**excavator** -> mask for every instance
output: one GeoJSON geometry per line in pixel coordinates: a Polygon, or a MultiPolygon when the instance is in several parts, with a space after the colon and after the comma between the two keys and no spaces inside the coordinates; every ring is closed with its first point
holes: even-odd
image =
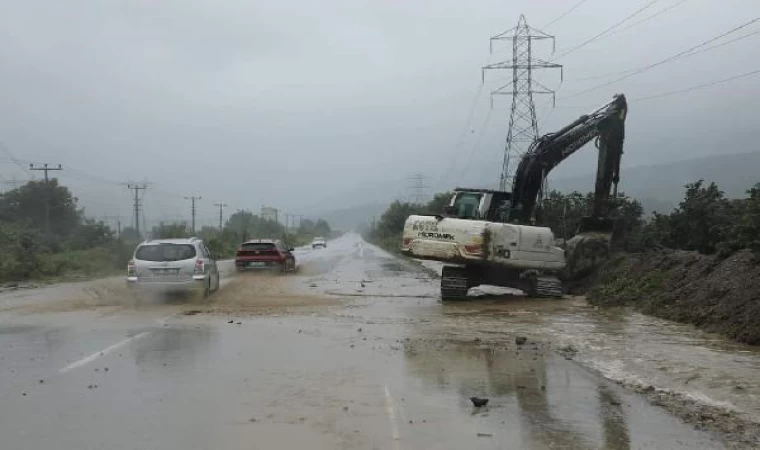
{"type": "Polygon", "coordinates": [[[449,204],[441,214],[433,216],[412,215],[405,220],[401,251],[415,258],[445,262],[441,279],[441,296],[443,301],[465,298],[470,288],[483,284],[515,288],[535,297],[561,297],[563,293],[562,279],[573,279],[590,270],[607,257],[616,228],[616,221],[613,216],[623,148],[627,103],[624,95],[618,94],[608,103],[588,115],[584,115],[558,131],[539,137],[522,158],[514,175],[511,192],[482,189],[456,188],[449,204]],[[555,167],[591,141],[595,141],[598,152],[597,172],[591,214],[583,218],[575,236],[559,247],[551,229],[540,225],[540,216],[537,212],[546,178],[555,167]]]}

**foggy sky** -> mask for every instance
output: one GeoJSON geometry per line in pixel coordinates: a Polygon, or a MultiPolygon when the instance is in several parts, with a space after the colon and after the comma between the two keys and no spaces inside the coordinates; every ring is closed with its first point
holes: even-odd
{"type": "MultiPolygon", "coordinates": [[[[228,213],[240,208],[257,210],[264,203],[288,212],[303,214],[389,200],[404,194],[409,174],[424,172],[432,191],[465,182],[493,186],[498,180],[509,109],[509,97],[498,98],[488,120],[489,91],[508,80],[510,73],[489,73],[479,98],[482,65],[511,58],[508,43],[489,56],[488,38],[516,25],[519,14],[524,12],[530,25],[557,36],[557,54],[595,35],[648,2],[591,0],[551,27],[543,28],[577,0],[506,1],[296,0],[123,0],[21,1],[0,0],[0,140],[20,161],[63,163],[60,181],[71,186],[90,216],[121,215],[129,222],[130,194],[119,182],[147,180],[153,183],[145,195],[145,211],[151,221],[188,219],[189,203],[181,197],[200,194],[199,221],[215,224],[214,202],[228,202],[228,213]],[[474,98],[478,100],[468,128],[467,116],[474,98]]],[[[759,76],[658,100],[637,102],[636,98],[684,88],[757,69],[758,36],[670,64],[576,98],[562,98],[610,79],[581,79],[646,66],[760,15],[760,3],[755,0],[689,0],[671,11],[611,37],[593,43],[557,61],[565,66],[562,84],[558,72],[548,71],[535,75],[542,84],[558,89],[556,110],[550,111],[549,97],[536,97],[541,133],[555,130],[624,91],[630,102],[624,165],[633,166],[709,155],[755,151],[759,76]]],[[[590,145],[554,172],[553,178],[595,171],[595,151],[590,145]]],[[[30,176],[0,154],[0,181],[30,176]]],[[[551,46],[538,43],[534,49],[538,58],[552,60],[551,46]]],[[[678,1],[662,0],[640,16],[644,18],[678,1]]],[[[758,23],[745,31],[760,30],[758,23]]]]}

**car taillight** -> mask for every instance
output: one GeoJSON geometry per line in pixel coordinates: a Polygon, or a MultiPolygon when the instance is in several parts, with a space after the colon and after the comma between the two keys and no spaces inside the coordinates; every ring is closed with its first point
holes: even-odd
{"type": "Polygon", "coordinates": [[[198,274],[203,274],[205,271],[205,264],[203,260],[201,259],[197,259],[195,263],[195,273],[198,274]]]}
{"type": "Polygon", "coordinates": [[[128,263],[127,268],[128,276],[132,276],[136,275],[136,266],[134,262],[135,261],[130,260],[128,263]]]}
{"type": "Polygon", "coordinates": [[[412,238],[406,237],[404,238],[403,239],[403,246],[406,247],[410,246],[411,242],[412,242],[412,238]]]}

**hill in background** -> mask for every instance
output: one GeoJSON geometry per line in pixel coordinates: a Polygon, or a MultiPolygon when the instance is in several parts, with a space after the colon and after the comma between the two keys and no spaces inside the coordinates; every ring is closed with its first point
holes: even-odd
{"type": "MultiPolygon", "coordinates": [[[[668,212],[677,206],[684,196],[684,185],[702,179],[708,182],[714,181],[729,197],[742,197],[747,189],[760,181],[760,152],[696,158],[672,163],[622,168],[619,190],[641,201],[646,211],[668,212]]],[[[323,212],[316,215],[325,219],[336,229],[349,230],[371,221],[373,217],[379,218],[392,200],[390,197],[386,203],[381,202],[361,205],[323,212]]],[[[582,176],[550,179],[550,188],[566,192],[574,191],[587,192],[593,190],[595,173],[589,173],[582,176]]],[[[386,189],[388,193],[394,189],[386,189]]]]}

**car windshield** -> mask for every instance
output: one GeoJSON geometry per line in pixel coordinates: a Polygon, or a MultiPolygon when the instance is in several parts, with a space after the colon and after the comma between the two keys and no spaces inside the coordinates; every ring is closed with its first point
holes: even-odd
{"type": "Polygon", "coordinates": [[[177,261],[191,259],[196,256],[196,251],[194,246],[190,244],[175,244],[164,243],[160,244],[153,244],[143,245],[138,248],[134,258],[138,260],[160,262],[158,261],[177,261]]]}

